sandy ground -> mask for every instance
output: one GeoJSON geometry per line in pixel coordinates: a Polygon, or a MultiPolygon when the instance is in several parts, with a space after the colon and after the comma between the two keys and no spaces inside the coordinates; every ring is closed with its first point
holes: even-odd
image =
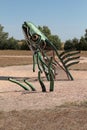
{"type": "MultiPolygon", "coordinates": [[[[35,81],[31,82],[35,87],[37,91],[35,92],[30,92],[32,91],[27,92],[22,88],[16,84],[8,81],[9,80],[0,80],[0,110],[9,111],[14,110],[27,109],[27,108],[31,110],[32,109],[41,109],[48,108],[52,107],[59,106],[64,103],[67,102],[86,100],[87,98],[87,71],[71,71],[72,74],[74,78],[74,81],[55,81],[55,87],[54,92],[49,92],[49,82],[45,81],[45,84],[47,89],[47,93],[43,93],[41,92],[41,88],[38,81],[35,81]]],[[[10,76],[15,77],[36,77],[37,75],[37,73],[33,73],[32,70],[32,66],[13,66],[15,67],[10,67],[0,68],[0,74],[2,79],[5,79],[10,76]]]]}
{"type": "Polygon", "coordinates": [[[4,67],[0,67],[0,130],[66,130],[64,129],[71,130],[78,130],[76,129],[83,130],[87,130],[87,108],[79,108],[78,110],[78,107],[71,109],[73,108],[59,108],[61,105],[75,102],[79,103],[85,101],[87,101],[87,71],[78,71],[72,70],[70,71],[74,78],[74,81],[67,81],[65,80],[55,81],[55,87],[54,92],[49,92],[49,82],[45,81],[47,91],[48,92],[44,93],[41,92],[41,88],[38,82],[33,80],[31,82],[35,87],[37,90],[36,92],[26,91],[22,88],[16,84],[13,83],[7,80],[7,77],[18,77],[27,78],[37,77],[37,70],[34,74],[32,71],[32,67],[31,65],[28,65],[24,66],[16,66],[4,67]],[[84,124],[83,122],[84,119],[84,124]],[[79,125],[81,124],[82,126],[79,125]]]}

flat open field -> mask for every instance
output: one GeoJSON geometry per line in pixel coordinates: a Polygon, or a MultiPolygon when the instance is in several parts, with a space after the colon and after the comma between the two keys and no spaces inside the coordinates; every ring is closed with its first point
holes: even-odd
{"type": "MultiPolygon", "coordinates": [[[[0,51],[0,66],[3,67],[7,66],[20,65],[27,65],[32,64],[33,60],[32,62],[32,52],[30,51],[20,51],[6,50],[2,50],[4,51],[0,51]]],[[[85,70],[87,69],[87,63],[84,63],[84,65],[82,61],[81,63],[73,66],[72,69],[76,69],[85,70]]],[[[82,60],[87,57],[87,51],[82,51],[81,54],[81,60],[82,60]]]]}
{"type": "Polygon", "coordinates": [[[32,72],[32,56],[31,52],[25,51],[0,51],[0,130],[87,130],[87,52],[81,52],[81,56],[79,65],[73,66],[70,70],[70,71],[74,78],[74,81],[60,80],[55,81],[55,88],[53,92],[49,92],[49,82],[45,81],[44,82],[46,86],[47,90],[46,94],[41,92],[41,88],[37,79],[36,81],[38,69],[36,67],[36,72],[32,72]],[[16,84],[9,81],[8,82],[8,77],[23,78],[31,78],[30,82],[34,85],[37,91],[36,92],[26,91],[22,88],[16,84]]]}

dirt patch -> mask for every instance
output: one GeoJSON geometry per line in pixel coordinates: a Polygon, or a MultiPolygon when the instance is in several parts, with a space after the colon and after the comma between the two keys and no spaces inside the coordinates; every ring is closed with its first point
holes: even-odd
{"type": "Polygon", "coordinates": [[[21,65],[25,65],[32,64],[32,57],[30,56],[13,56],[15,57],[11,56],[3,56],[1,57],[0,58],[0,66],[3,67],[8,66],[21,65]]]}
{"type": "MultiPolygon", "coordinates": [[[[32,72],[32,65],[28,65],[26,66],[18,66],[0,67],[0,130],[87,130],[87,71],[78,70],[70,70],[70,71],[74,78],[74,81],[69,81],[63,80],[55,81],[55,87],[54,92],[49,92],[49,82],[45,81],[44,82],[46,86],[48,92],[44,93],[41,92],[41,88],[38,81],[34,81],[33,78],[37,77],[37,68],[35,73],[32,72]],[[18,85],[8,81],[8,77],[16,77],[27,78],[31,78],[31,82],[35,87],[37,91],[37,92],[26,91],[18,85]],[[83,104],[79,105],[81,102],[83,102],[83,104]]],[[[83,64],[85,63],[80,63],[83,64]]]]}
{"type": "Polygon", "coordinates": [[[0,130],[86,130],[87,128],[87,108],[85,107],[80,107],[75,106],[71,107],[65,107],[59,108],[57,107],[53,109],[36,110],[28,110],[16,111],[4,112],[0,112],[0,130]]]}

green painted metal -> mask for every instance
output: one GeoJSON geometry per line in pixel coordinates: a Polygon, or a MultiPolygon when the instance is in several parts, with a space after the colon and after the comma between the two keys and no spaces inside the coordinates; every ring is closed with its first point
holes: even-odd
{"type": "Polygon", "coordinates": [[[46,92],[46,88],[42,80],[41,79],[41,72],[39,70],[38,75],[38,79],[42,89],[42,92],[46,92]]]}
{"type": "Polygon", "coordinates": [[[36,89],[33,87],[33,85],[32,85],[27,81],[27,79],[24,79],[22,82],[24,82],[24,83],[27,84],[25,85],[16,79],[13,78],[8,78],[9,81],[13,82],[13,83],[16,83],[17,85],[21,86],[24,90],[27,90],[30,91],[29,86],[31,88],[32,91],[36,91],[36,89]],[[26,86],[27,85],[27,86],[26,86]]]}
{"type": "Polygon", "coordinates": [[[75,57],[69,58],[64,61],[64,65],[65,64],[69,62],[80,58],[80,56],[75,57]]]}
{"type": "MultiPolygon", "coordinates": [[[[64,63],[64,62],[60,56],[60,55],[57,50],[56,48],[51,42],[47,41],[47,43],[49,43],[53,48],[57,56],[60,60],[60,61],[62,64],[62,66],[60,64],[61,69],[62,67],[63,65],[63,68],[66,73],[68,77],[68,79],[73,80],[74,80],[68,69],[64,63]]],[[[58,61],[57,64],[59,65],[58,61]]]]}
{"type": "Polygon", "coordinates": [[[80,51],[75,51],[70,50],[62,52],[59,56],[62,62],[67,75],[70,80],[74,80],[74,79],[70,73],[68,68],[73,65],[79,63],[79,60],[80,56],[78,56],[80,53],[80,51]],[[78,60],[78,61],[77,62],[77,60],[78,60]]]}
{"type": "Polygon", "coordinates": [[[17,80],[12,78],[8,78],[8,80],[19,85],[20,86],[24,89],[29,91],[29,88],[26,88],[28,87],[22,84],[22,83],[17,80]]]}
{"type": "Polygon", "coordinates": [[[50,91],[53,91],[54,89],[54,76],[53,72],[51,68],[52,68],[52,57],[51,57],[48,67],[50,78],[50,91]]]}
{"type": "MultiPolygon", "coordinates": [[[[77,55],[81,53],[78,51],[74,51],[76,52],[69,50],[70,51],[65,51],[61,53],[59,53],[54,44],[50,41],[49,40],[33,23],[29,22],[24,22],[22,26],[23,31],[25,36],[26,41],[30,49],[32,50],[33,54],[33,72],[35,72],[36,64],[38,68],[38,79],[41,86],[42,92],[46,92],[46,87],[41,77],[41,74],[44,73],[46,77],[47,81],[51,82],[50,83],[50,87],[49,91],[54,91],[54,87],[55,73],[55,68],[58,66],[60,66],[62,70],[63,69],[66,74],[68,78],[68,79],[73,80],[74,80],[71,74],[70,73],[68,68],[73,65],[79,63],[77,62],[80,62],[75,60],[79,60],[80,56],[77,55]],[[52,57],[49,57],[45,52],[45,48],[47,44],[48,46],[48,43],[51,48],[52,48],[55,53],[57,57],[57,59],[59,59],[61,63],[61,65],[56,59],[55,61],[53,54],[52,57]]],[[[18,81],[14,79],[9,79],[9,81],[13,82],[19,85],[26,90],[30,90],[28,88],[18,81]]],[[[27,87],[30,87],[32,91],[35,91],[36,90],[31,83],[26,80],[22,80],[29,86],[27,87]]]]}
{"type": "Polygon", "coordinates": [[[69,58],[70,56],[74,56],[81,53],[79,52],[81,51],[75,51],[77,52],[73,51],[66,51],[68,52],[64,51],[66,52],[62,53],[62,56],[60,53],[60,57],[63,61],[65,58],[69,58]]]}
{"type": "Polygon", "coordinates": [[[36,89],[32,86],[34,85],[32,85],[25,79],[24,78],[24,82],[30,87],[32,91],[36,91],[36,89]]]}
{"type": "Polygon", "coordinates": [[[79,63],[79,61],[74,61],[74,62],[67,64],[66,67],[68,68],[73,65],[79,63]]]}
{"type": "Polygon", "coordinates": [[[44,93],[46,90],[46,88],[41,78],[41,73],[43,73],[44,72],[46,77],[49,82],[50,80],[50,91],[53,91],[54,89],[55,72],[54,70],[55,66],[59,65],[66,73],[66,74],[68,77],[68,79],[73,80],[73,78],[69,71],[68,67],[70,67],[70,66],[78,63],[79,62],[74,60],[77,60],[81,57],[76,55],[80,53],[79,51],[74,51],[76,52],[69,50],[71,51],[65,51],[60,54],[59,55],[58,51],[52,42],[50,42],[48,38],[32,23],[30,22],[24,22],[22,26],[23,31],[25,36],[26,41],[28,45],[33,52],[33,71],[35,71],[35,64],[37,64],[38,68],[38,79],[40,83],[42,90],[44,93]],[[57,61],[52,58],[54,57],[49,58],[46,54],[44,50],[44,49],[47,44],[49,44],[53,50],[56,54],[56,55],[62,64],[62,65],[57,61]],[[44,45],[42,46],[41,47],[43,41],[44,45]]]}
{"type": "Polygon", "coordinates": [[[65,55],[68,54],[69,57],[70,53],[73,55],[73,54],[79,54],[80,53],[80,51],[75,51],[75,50],[67,50],[67,51],[64,51],[60,53],[60,57],[64,56],[65,55]],[[68,54],[69,53],[69,54],[68,54]]]}

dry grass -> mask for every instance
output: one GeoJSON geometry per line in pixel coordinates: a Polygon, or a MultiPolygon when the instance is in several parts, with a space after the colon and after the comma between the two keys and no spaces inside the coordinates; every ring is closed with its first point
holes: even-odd
{"type": "MultiPolygon", "coordinates": [[[[28,55],[26,56],[32,55],[32,52],[31,51],[27,51],[17,50],[0,50],[0,56],[3,55],[15,55],[15,56],[19,55],[17,56],[22,55],[28,55]]],[[[81,56],[84,57],[82,56],[87,57],[87,51],[81,51],[81,56]]]]}
{"type": "Polygon", "coordinates": [[[76,64],[70,67],[70,69],[75,70],[87,70],[87,63],[78,63],[80,64],[76,64]]]}
{"type": "Polygon", "coordinates": [[[87,51],[81,51],[81,56],[83,57],[87,57],[87,51]]]}
{"type": "Polygon", "coordinates": [[[76,102],[78,101],[70,102],[66,102],[63,104],[59,106],[59,108],[72,107],[79,107],[77,108],[82,107],[87,107],[87,101],[85,99],[84,101],[76,102]]]}
{"type": "Polygon", "coordinates": [[[0,51],[0,67],[10,66],[17,65],[25,65],[32,64],[32,52],[30,51],[22,51],[8,50],[2,50],[4,51],[0,51]]]}
{"type": "MultiPolygon", "coordinates": [[[[1,50],[0,53],[0,67],[10,66],[17,65],[27,65],[32,64],[33,60],[32,62],[32,52],[30,51],[25,51],[11,50],[1,50]]],[[[71,67],[70,69],[73,69],[80,70],[78,69],[83,70],[87,70],[87,63],[82,64],[84,63],[79,63],[81,64],[77,64],[71,67]]],[[[82,51],[81,54],[82,57],[87,57],[87,51],[82,51]]]]}
{"type": "Polygon", "coordinates": [[[10,66],[17,65],[25,65],[32,64],[32,57],[0,57],[0,67],[10,66]]]}
{"type": "Polygon", "coordinates": [[[14,56],[12,55],[16,56],[20,56],[23,55],[21,56],[26,55],[28,56],[33,54],[32,53],[31,51],[27,51],[17,50],[0,50],[0,56],[4,55],[8,55],[9,57],[9,55],[14,56]]]}

